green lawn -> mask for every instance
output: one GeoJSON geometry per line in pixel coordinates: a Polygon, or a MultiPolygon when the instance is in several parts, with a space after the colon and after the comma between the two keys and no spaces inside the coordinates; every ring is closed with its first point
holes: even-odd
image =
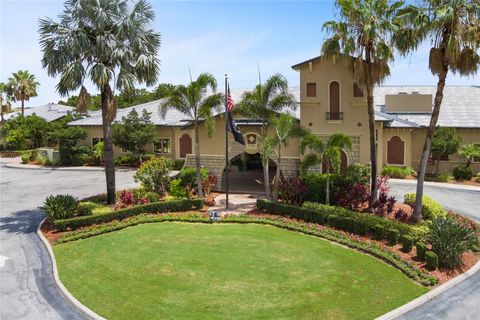
{"type": "Polygon", "coordinates": [[[230,224],[215,224],[157,223],[140,225],[95,237],[54,246],[61,279],[74,296],[90,308],[109,319],[354,319],[372,319],[425,293],[427,289],[414,283],[399,271],[369,256],[335,245],[320,239],[269,226],[230,224]]]}

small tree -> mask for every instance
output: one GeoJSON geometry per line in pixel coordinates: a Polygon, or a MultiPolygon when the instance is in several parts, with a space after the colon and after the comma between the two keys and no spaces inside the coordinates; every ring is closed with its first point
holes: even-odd
{"type": "Polygon", "coordinates": [[[28,136],[32,143],[34,148],[38,148],[42,146],[45,138],[50,130],[50,125],[44,118],[38,117],[35,113],[31,115],[24,118],[24,129],[28,132],[28,136]]]}
{"type": "Polygon", "coordinates": [[[301,164],[301,170],[304,174],[311,166],[319,165],[325,160],[327,176],[326,183],[326,204],[330,204],[330,173],[334,173],[339,174],[341,165],[341,149],[351,149],[352,143],[351,138],[342,133],[334,134],[329,138],[326,145],[321,140],[319,137],[310,133],[302,137],[301,146],[301,153],[304,154],[307,148],[312,152],[305,156],[301,164]]]}
{"type": "Polygon", "coordinates": [[[475,157],[480,157],[480,146],[479,146],[472,144],[464,144],[458,149],[458,154],[467,161],[466,166],[467,168],[470,167],[471,163],[475,157]]]}
{"type": "Polygon", "coordinates": [[[443,159],[448,159],[449,156],[456,153],[460,146],[461,142],[461,138],[457,134],[455,128],[445,127],[439,127],[436,131],[432,140],[431,151],[433,160],[436,161],[436,169],[435,173],[439,173],[438,172],[439,161],[443,159]]]}
{"type": "Polygon", "coordinates": [[[174,166],[174,161],[167,158],[162,157],[153,159],[145,162],[141,165],[134,176],[135,182],[141,182],[142,187],[149,191],[155,192],[161,195],[163,195],[167,189],[168,184],[170,180],[170,176],[169,175],[172,170],[174,166]]]}
{"type": "Polygon", "coordinates": [[[7,90],[13,101],[21,101],[21,115],[24,116],[24,102],[29,100],[32,96],[33,97],[37,96],[37,87],[39,86],[39,82],[36,81],[35,75],[31,74],[26,70],[20,70],[17,72],[12,74],[12,77],[8,79],[7,90]]]}
{"type": "Polygon", "coordinates": [[[156,141],[156,127],[150,119],[150,114],[144,109],[140,117],[138,113],[134,108],[127,116],[122,117],[121,122],[115,123],[113,126],[113,140],[114,144],[130,152],[141,162],[144,154],[146,153],[145,146],[156,141]]]}
{"type": "Polygon", "coordinates": [[[88,147],[77,147],[78,141],[86,139],[87,135],[87,131],[83,128],[70,126],[68,127],[63,127],[57,128],[53,131],[48,134],[49,138],[56,140],[59,146],[60,162],[64,165],[78,165],[83,163],[84,159],[88,153],[88,147]]]}

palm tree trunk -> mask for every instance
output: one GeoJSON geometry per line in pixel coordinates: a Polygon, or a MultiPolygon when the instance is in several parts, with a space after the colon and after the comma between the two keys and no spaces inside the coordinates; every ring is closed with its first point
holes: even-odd
{"type": "Polygon", "coordinates": [[[370,146],[371,176],[370,182],[371,184],[371,192],[372,204],[377,198],[377,156],[376,145],[375,122],[375,117],[374,106],[373,91],[370,86],[367,90],[367,101],[369,124],[369,136],[370,146]]]}
{"type": "Polygon", "coordinates": [[[24,116],[24,99],[21,99],[21,112],[23,118],[24,116]]]}
{"type": "Polygon", "coordinates": [[[326,183],[326,199],[325,201],[326,205],[330,205],[330,172],[329,174],[327,170],[326,183]]]}
{"type": "Polygon", "coordinates": [[[416,192],[415,208],[411,218],[415,222],[422,221],[422,206],[423,190],[425,175],[433,136],[435,132],[437,123],[439,117],[440,109],[443,98],[443,92],[448,71],[448,63],[444,57],[443,62],[443,66],[439,76],[439,80],[437,84],[437,88],[434,101],[434,107],[424,146],[422,153],[422,156],[419,168],[417,185],[416,192]]]}
{"type": "Polygon", "coordinates": [[[264,162],[263,168],[264,178],[264,182],[267,200],[272,200],[271,188],[270,184],[269,169],[269,164],[268,159],[265,164],[264,162]]]}
{"type": "Polygon", "coordinates": [[[107,93],[111,91],[108,83],[102,89],[101,95],[102,107],[102,122],[104,142],[104,153],[105,173],[106,177],[107,197],[107,204],[111,205],[115,204],[116,200],[115,187],[115,169],[113,157],[112,129],[111,125],[111,121],[109,121],[107,116],[110,99],[110,95],[107,93]]]}
{"type": "MultiPolygon", "coordinates": [[[[199,199],[204,197],[203,192],[202,181],[200,169],[201,169],[200,158],[199,134],[199,133],[197,120],[196,122],[195,120],[195,159],[196,177],[198,194],[199,199]]],[[[226,167],[226,170],[228,170],[228,167],[226,167]]]]}
{"type": "Polygon", "coordinates": [[[281,169],[280,170],[281,164],[281,146],[279,142],[278,148],[276,174],[274,184],[273,197],[273,201],[276,202],[278,201],[279,189],[279,185],[281,169]]]}

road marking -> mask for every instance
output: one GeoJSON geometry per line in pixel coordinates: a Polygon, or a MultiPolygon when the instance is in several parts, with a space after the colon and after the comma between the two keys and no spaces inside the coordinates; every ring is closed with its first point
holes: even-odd
{"type": "Polygon", "coordinates": [[[0,268],[3,268],[5,266],[5,262],[8,260],[12,260],[10,258],[2,255],[0,255],[0,268]]]}

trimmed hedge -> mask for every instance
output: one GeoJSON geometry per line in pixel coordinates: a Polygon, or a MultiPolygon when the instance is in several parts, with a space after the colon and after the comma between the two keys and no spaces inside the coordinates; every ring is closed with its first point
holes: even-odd
{"type": "Polygon", "coordinates": [[[388,166],[385,166],[382,170],[382,175],[385,175],[391,178],[400,179],[404,179],[412,173],[413,169],[409,167],[388,166]]]}
{"type": "Polygon", "coordinates": [[[396,245],[398,243],[399,237],[400,235],[399,230],[395,229],[389,229],[387,233],[387,240],[389,245],[392,246],[396,245]]]}
{"type": "Polygon", "coordinates": [[[385,239],[386,232],[384,226],[378,224],[374,226],[374,236],[376,240],[381,240],[385,239]]]}
{"type": "Polygon", "coordinates": [[[413,236],[416,240],[417,236],[412,226],[397,221],[387,219],[367,213],[354,212],[347,209],[335,206],[330,206],[317,203],[305,202],[302,207],[281,204],[265,200],[257,200],[257,208],[272,214],[292,217],[306,221],[330,226],[353,233],[357,233],[361,235],[369,233],[375,233],[376,225],[381,226],[386,230],[393,228],[399,230],[401,236],[408,234],[413,236]]]}
{"type": "Polygon", "coordinates": [[[402,251],[403,251],[407,253],[411,251],[413,247],[414,240],[413,237],[412,237],[408,235],[404,235],[401,240],[402,244],[402,251]]]}
{"type": "Polygon", "coordinates": [[[100,214],[72,218],[54,221],[54,228],[59,231],[63,231],[69,229],[69,228],[74,230],[78,228],[106,222],[110,222],[114,220],[119,220],[145,213],[154,213],[173,212],[186,211],[193,208],[200,209],[203,207],[204,203],[203,199],[184,199],[182,200],[176,200],[152,203],[145,204],[100,214]]]}
{"type": "MultiPolygon", "coordinates": [[[[428,220],[432,220],[437,217],[446,217],[447,212],[439,203],[427,196],[423,196],[422,201],[422,209],[421,211],[423,219],[428,220]]],[[[415,205],[415,197],[416,197],[415,193],[409,193],[404,195],[404,203],[410,205],[415,205]]]]}
{"type": "Polygon", "coordinates": [[[438,257],[438,255],[432,251],[428,251],[425,255],[426,263],[426,269],[430,270],[434,270],[438,268],[439,264],[438,257]]]}
{"type": "Polygon", "coordinates": [[[420,261],[424,261],[425,260],[425,256],[427,251],[427,247],[425,243],[423,242],[417,242],[416,244],[416,248],[417,256],[420,261]]]}

